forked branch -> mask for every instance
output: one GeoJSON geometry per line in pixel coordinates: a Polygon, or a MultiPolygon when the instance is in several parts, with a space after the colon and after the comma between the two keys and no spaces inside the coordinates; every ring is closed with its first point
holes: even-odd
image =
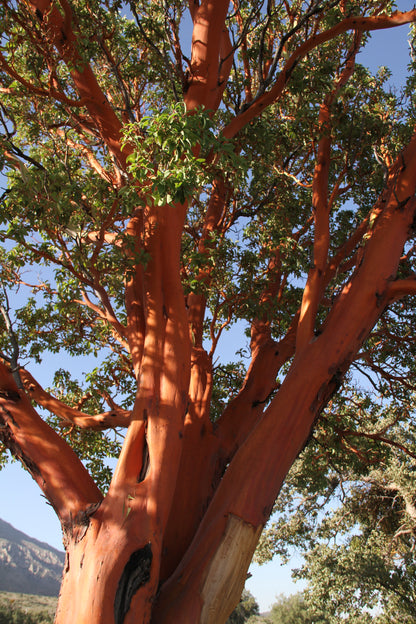
{"type": "Polygon", "coordinates": [[[224,137],[229,138],[233,137],[252,120],[257,117],[269,106],[277,101],[282,94],[296,65],[308,52],[350,30],[363,31],[361,32],[390,28],[416,21],[416,9],[405,12],[397,11],[391,15],[386,15],[363,17],[358,16],[346,18],[333,27],[310,37],[294,51],[285,64],[273,86],[267,91],[252,101],[248,107],[234,118],[223,130],[224,137]]]}
{"type": "Polygon", "coordinates": [[[327,94],[320,108],[319,121],[319,131],[321,135],[318,148],[317,159],[313,178],[312,193],[312,203],[315,225],[313,256],[313,264],[309,273],[302,300],[297,339],[297,350],[301,349],[313,338],[315,322],[319,304],[323,294],[330,239],[329,216],[330,206],[328,200],[329,191],[328,187],[331,156],[331,107],[341,89],[347,82],[354,72],[355,58],[361,43],[362,33],[358,31],[355,35],[353,45],[349,51],[346,64],[331,92],[327,94]]]}

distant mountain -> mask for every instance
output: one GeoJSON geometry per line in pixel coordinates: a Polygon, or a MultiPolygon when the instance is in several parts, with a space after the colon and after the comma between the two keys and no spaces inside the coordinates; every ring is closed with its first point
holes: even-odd
{"type": "Polygon", "coordinates": [[[47,544],[30,537],[18,530],[8,523],[0,519],[0,591],[14,592],[47,596],[57,596],[59,592],[65,555],[47,544]]]}

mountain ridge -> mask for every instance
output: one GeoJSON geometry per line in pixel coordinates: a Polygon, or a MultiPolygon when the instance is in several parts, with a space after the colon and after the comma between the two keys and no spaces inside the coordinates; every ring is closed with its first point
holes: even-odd
{"type": "Polygon", "coordinates": [[[64,553],[43,542],[31,537],[15,528],[0,518],[0,591],[14,592],[47,596],[58,596],[65,557],[64,553]]]}

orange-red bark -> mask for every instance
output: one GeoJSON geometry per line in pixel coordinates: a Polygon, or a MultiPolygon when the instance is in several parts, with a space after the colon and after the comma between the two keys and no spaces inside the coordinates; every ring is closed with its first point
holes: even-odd
{"type": "Polygon", "coordinates": [[[30,473],[54,508],[63,526],[69,529],[76,525],[81,515],[85,513],[89,507],[101,501],[102,496],[89,474],[67,443],[50,427],[42,420],[33,408],[29,399],[23,390],[19,390],[13,377],[4,364],[0,360],[0,435],[3,442],[23,464],[30,473]]]}
{"type": "Polygon", "coordinates": [[[184,100],[188,110],[192,110],[199,106],[203,106],[209,110],[215,111],[219,107],[232,62],[232,57],[228,35],[225,25],[225,20],[230,0],[202,0],[197,9],[193,11],[193,21],[194,25],[192,39],[191,74],[184,100]]]}
{"type": "Polygon", "coordinates": [[[116,408],[110,411],[94,415],[83,413],[78,409],[70,407],[44,390],[28,371],[21,369],[20,376],[26,390],[31,399],[41,406],[62,419],[63,423],[76,425],[81,428],[96,429],[96,430],[119,427],[127,427],[130,421],[130,410],[126,410],[121,408],[116,408]]]}
{"type": "Polygon", "coordinates": [[[64,15],[60,12],[55,4],[49,0],[31,0],[30,4],[46,35],[50,42],[60,53],[64,62],[68,64],[74,83],[82,102],[87,109],[93,122],[110,151],[121,165],[125,165],[128,150],[121,151],[121,131],[122,125],[99,85],[95,75],[90,66],[79,54],[77,37],[74,31],[74,22],[75,18],[70,5],[66,0],[60,2],[64,15]]]}
{"type": "Polygon", "coordinates": [[[299,350],[310,341],[313,335],[318,307],[322,297],[325,284],[325,275],[330,241],[329,206],[328,197],[329,191],[328,187],[331,156],[331,107],[339,91],[347,82],[353,73],[355,64],[355,57],[358,51],[362,36],[359,31],[355,36],[353,45],[349,52],[346,65],[335,85],[334,89],[327,95],[321,106],[318,121],[321,138],[319,142],[312,188],[312,205],[315,223],[314,236],[313,261],[304,290],[297,334],[297,349],[299,350]]]}
{"type": "Polygon", "coordinates": [[[264,525],[285,476],[304,443],[317,416],[339,384],[348,367],[388,301],[389,286],[396,273],[400,256],[416,211],[414,195],[416,188],[416,139],[414,137],[402,156],[407,166],[397,174],[397,169],[401,167],[402,159],[398,158],[391,176],[385,208],[367,244],[360,266],[352,279],[348,282],[330,314],[320,336],[310,341],[296,356],[284,383],[258,423],[237,452],[220,483],[190,547],[176,571],[162,589],[157,608],[157,622],[168,622],[178,611],[182,614],[183,622],[191,623],[201,597],[206,561],[211,560],[220,545],[230,515],[240,518],[254,527],[264,525]]]}

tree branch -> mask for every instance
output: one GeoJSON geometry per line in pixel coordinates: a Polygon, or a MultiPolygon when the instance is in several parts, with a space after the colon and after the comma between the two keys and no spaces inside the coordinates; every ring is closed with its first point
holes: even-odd
{"type": "Polygon", "coordinates": [[[336,427],[335,431],[342,437],[362,437],[368,439],[375,440],[393,447],[398,449],[402,451],[407,455],[412,458],[416,460],[416,454],[411,451],[406,447],[402,444],[394,441],[381,435],[380,433],[369,433],[350,430],[338,429],[336,427]]]}
{"type": "Polygon", "coordinates": [[[220,70],[221,56],[226,59],[229,48],[227,41],[228,36],[225,21],[230,0],[202,0],[200,5],[192,14],[194,26],[192,38],[191,73],[184,99],[187,109],[192,110],[199,106],[203,106],[207,109],[214,111],[218,108],[226,82],[225,78],[232,65],[232,54],[222,69],[223,76],[220,80],[220,70]]]}
{"type": "Polygon", "coordinates": [[[83,413],[78,410],[67,405],[44,390],[28,371],[24,369],[20,369],[20,374],[23,381],[24,388],[32,400],[64,421],[75,425],[83,429],[101,430],[108,429],[113,429],[117,427],[127,427],[130,421],[131,411],[114,406],[111,411],[95,415],[83,413]]]}
{"type": "Polygon", "coordinates": [[[83,512],[84,514],[90,506],[101,502],[102,495],[79,459],[67,443],[40,418],[31,405],[30,399],[23,392],[18,390],[11,374],[0,360],[0,437],[5,445],[26,467],[54,508],[63,525],[72,526],[83,512]]]}
{"type": "Polygon", "coordinates": [[[121,123],[111,107],[96,78],[89,64],[83,59],[78,50],[78,41],[72,27],[73,17],[71,8],[67,0],[60,0],[65,16],[61,14],[56,5],[49,0],[31,0],[30,5],[40,24],[44,34],[50,42],[59,52],[64,62],[68,65],[77,90],[102,138],[110,151],[124,170],[129,149],[127,148],[121,151],[121,123]]]}
{"type": "Polygon", "coordinates": [[[311,37],[297,48],[288,59],[274,84],[269,91],[252,100],[247,108],[235,117],[223,130],[223,137],[232,138],[246,125],[266,108],[277,101],[283,92],[297,63],[309,52],[318,46],[350,30],[367,31],[390,28],[416,21],[416,9],[406,12],[396,12],[389,16],[385,15],[364,17],[355,16],[346,18],[335,26],[311,37]]]}
{"type": "Polygon", "coordinates": [[[407,295],[416,295],[416,274],[413,278],[411,277],[405,279],[401,279],[394,281],[390,283],[388,288],[387,295],[388,299],[391,303],[400,299],[407,295]]]}
{"type": "Polygon", "coordinates": [[[313,178],[312,193],[312,202],[315,224],[315,230],[313,256],[313,265],[310,270],[303,295],[297,334],[297,351],[301,350],[313,337],[316,317],[320,301],[324,292],[325,276],[330,239],[329,221],[330,207],[328,203],[328,193],[329,171],[331,159],[331,107],[341,89],[353,74],[355,65],[355,58],[360,46],[362,36],[362,32],[356,32],[353,43],[349,51],[346,64],[333,89],[326,96],[320,110],[318,126],[321,137],[319,142],[316,166],[313,178]]]}

